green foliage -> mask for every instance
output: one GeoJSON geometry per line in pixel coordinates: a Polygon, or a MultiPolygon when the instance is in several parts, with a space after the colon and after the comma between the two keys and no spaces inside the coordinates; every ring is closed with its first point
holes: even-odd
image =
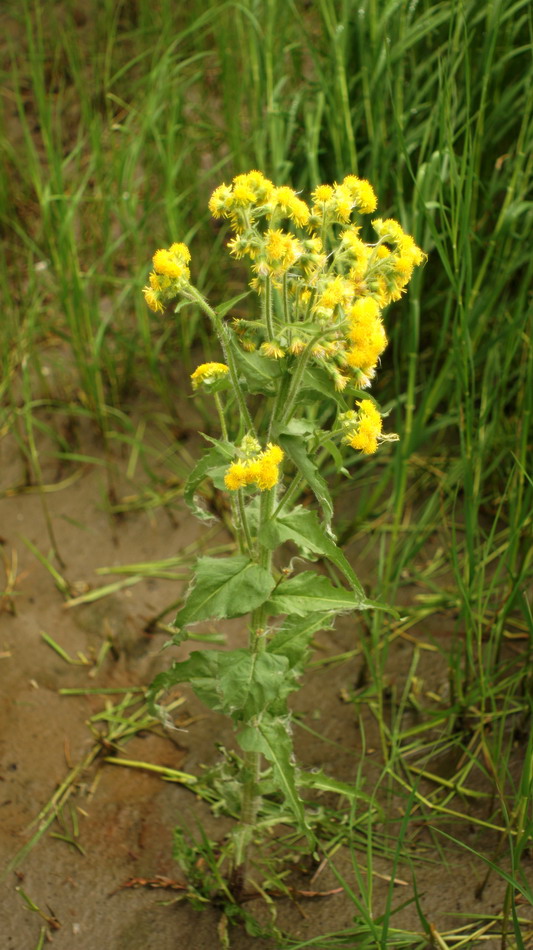
{"type": "Polygon", "coordinates": [[[160,690],[167,690],[180,683],[189,682],[196,694],[209,708],[230,716],[235,723],[248,722],[273,710],[286,712],[284,701],[289,693],[296,688],[296,675],[290,671],[287,656],[270,652],[255,653],[248,648],[227,651],[193,651],[187,660],[173,663],[169,670],[157,676],[151,688],[151,695],[155,696],[160,690]]]}
{"type": "Polygon", "coordinates": [[[180,630],[193,623],[213,618],[231,618],[241,616],[265,603],[275,584],[270,572],[245,556],[237,556],[222,558],[205,557],[198,558],[193,585],[189,591],[185,604],[176,616],[175,624],[180,630]]]}
{"type": "Polygon", "coordinates": [[[309,552],[327,557],[345,576],[353,588],[359,595],[364,596],[363,590],[351,566],[338,546],[322,527],[315,512],[298,506],[290,514],[280,514],[267,522],[262,527],[258,539],[270,549],[274,549],[284,542],[291,541],[298,546],[301,552],[306,556],[309,552]]]}
{"type": "Polygon", "coordinates": [[[286,454],[291,459],[302,478],[308,483],[321,507],[326,526],[329,531],[333,512],[333,505],[327,483],[320,473],[316,464],[310,457],[304,441],[300,436],[280,433],[278,437],[279,442],[286,454]]]}
{"type": "Polygon", "coordinates": [[[299,672],[303,671],[311,642],[314,635],[321,630],[328,630],[333,626],[335,611],[321,613],[308,613],[302,618],[295,616],[286,617],[279,628],[275,629],[267,645],[267,650],[287,657],[291,669],[295,669],[299,672]]]}
{"type": "Polygon", "coordinates": [[[209,474],[216,468],[221,466],[227,459],[218,447],[214,447],[202,455],[191,471],[186,481],[184,488],[184,500],[192,512],[202,521],[211,521],[214,516],[198,503],[196,499],[196,493],[198,488],[209,474]]]}
{"type": "Polygon", "coordinates": [[[322,611],[348,611],[357,609],[362,610],[371,606],[370,602],[357,592],[334,586],[328,578],[309,571],[305,571],[295,576],[282,581],[277,587],[268,602],[267,607],[271,613],[276,614],[284,613],[304,617],[311,613],[322,611]]]}
{"type": "Polygon", "coordinates": [[[304,806],[297,790],[295,769],[293,759],[292,741],[289,733],[287,720],[278,717],[274,719],[266,716],[246,727],[238,733],[238,740],[241,747],[245,752],[251,752],[262,755],[271,763],[276,784],[282,792],[286,803],[290,808],[296,821],[298,829],[306,836],[309,846],[314,847],[315,839],[306,819],[304,806]]]}

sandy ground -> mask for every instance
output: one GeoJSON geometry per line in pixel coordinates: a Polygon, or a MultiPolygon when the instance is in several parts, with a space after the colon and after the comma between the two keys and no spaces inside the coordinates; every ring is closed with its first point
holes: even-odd
{"type": "MultiPolygon", "coordinates": [[[[179,595],[175,581],[147,580],[88,605],[68,609],[50,574],[24,543],[23,536],[45,554],[50,550],[40,497],[33,492],[7,495],[0,502],[2,547],[7,575],[17,557],[17,581],[12,598],[3,598],[0,616],[0,867],[5,868],[38,827],[37,816],[75,766],[97,749],[95,730],[103,731],[104,723],[87,721],[121,695],[59,695],[66,687],[117,689],[145,685],[172,657],[159,652],[166,634],[146,635],[146,623],[179,595]],[[79,651],[93,660],[106,639],[114,645],[99,667],[68,664],[42,639],[45,632],[75,658],[79,651]]],[[[42,933],[59,950],[166,950],[215,948],[221,911],[208,906],[200,914],[183,901],[172,902],[178,892],[120,887],[132,878],[184,880],[171,855],[172,829],[177,822],[193,830],[200,819],[213,839],[222,838],[230,819],[218,818],[186,788],[147,772],[104,763],[102,750],[89,767],[80,771],[62,816],[1,881],[0,928],[2,950],[34,950],[42,933]],[[75,845],[54,836],[74,827],[80,825],[75,845]],[[38,907],[47,920],[29,908],[23,893],[38,907]]],[[[176,502],[171,510],[135,511],[115,520],[106,512],[106,479],[102,468],[87,466],[79,478],[47,498],[67,581],[79,592],[116,580],[93,573],[99,567],[171,557],[207,532],[176,502]]],[[[364,711],[364,739],[352,702],[345,701],[360,672],[361,658],[309,671],[294,703],[295,711],[322,739],[300,728],[295,733],[298,758],[306,768],[319,767],[345,781],[354,781],[363,756],[368,788],[379,771],[379,741],[371,713],[364,711]]],[[[480,899],[475,895],[486,873],[486,866],[472,864],[459,849],[447,849],[445,859],[428,848],[430,838],[421,832],[426,863],[415,863],[421,905],[428,920],[440,931],[448,930],[461,915],[495,914],[501,911],[505,887],[501,879],[491,876],[480,899]]],[[[216,741],[231,745],[231,729],[183,688],[183,702],[175,714],[184,725],[179,732],[145,731],[120,746],[119,755],[198,774],[202,765],[217,761],[216,741]]],[[[351,926],[358,910],[343,892],[323,899],[278,902],[278,927],[303,940],[351,926]]],[[[420,931],[410,867],[397,867],[393,904],[406,906],[393,919],[394,926],[420,931]]],[[[317,636],[318,658],[351,650],[358,642],[358,618],[344,618],[335,631],[317,636]]],[[[5,438],[0,444],[3,488],[22,484],[20,459],[5,438]]],[[[376,857],[374,884],[375,914],[383,907],[392,868],[385,858],[376,857]]],[[[391,669],[399,687],[412,658],[412,644],[400,639],[391,650],[391,669]]],[[[239,928],[231,930],[232,948],[276,947],[277,940],[252,937],[239,928]]],[[[436,689],[446,678],[438,653],[425,654],[421,669],[436,689]]],[[[311,886],[302,875],[295,875],[296,886],[327,890],[339,886],[335,876],[327,866],[311,886]]],[[[333,862],[358,894],[349,851],[340,849],[333,862]]],[[[244,626],[238,621],[226,624],[230,646],[244,643],[244,626]]],[[[489,835],[485,845],[495,853],[499,839],[489,835]]],[[[481,839],[472,825],[470,842],[479,848],[481,839]]],[[[228,540],[222,529],[208,544],[228,540]]],[[[363,871],[366,859],[363,850],[355,856],[363,871]]],[[[44,473],[46,483],[55,481],[52,468],[44,473]]],[[[447,636],[446,623],[442,625],[433,635],[447,636]]],[[[255,910],[266,921],[264,909],[255,910]]]]}

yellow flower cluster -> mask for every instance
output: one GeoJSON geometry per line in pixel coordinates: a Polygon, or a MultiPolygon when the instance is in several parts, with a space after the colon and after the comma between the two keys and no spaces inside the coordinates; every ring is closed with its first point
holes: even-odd
{"type": "MultiPolygon", "coordinates": [[[[369,386],[387,341],[381,313],[388,304],[400,298],[415,269],[426,257],[396,220],[376,218],[372,223],[378,238],[373,245],[362,241],[359,224],[351,220],[353,214],[372,214],[378,204],[370,182],[349,174],[339,183],[317,185],[312,193],[309,207],[290,186],[276,186],[257,169],[235,177],[229,185],[221,184],[213,193],[208,205],[214,217],[228,219],[234,233],[228,245],[232,257],[249,259],[253,276],[250,286],[263,296],[262,319],[236,319],[233,326],[245,351],[258,350],[269,359],[282,360],[303,356],[327,372],[336,390],[341,391],[351,382],[359,389],[369,386]]],[[[189,284],[189,251],[185,244],[174,243],[167,249],[160,249],[153,256],[154,269],[144,290],[147,305],[154,311],[159,311],[189,284]]]]}
{"type": "Polygon", "coordinates": [[[351,368],[360,371],[359,382],[364,384],[374,376],[377,363],[380,356],[387,344],[387,339],[378,304],[375,298],[369,296],[357,299],[347,312],[349,324],[348,338],[352,345],[345,354],[346,362],[351,368]]]}
{"type": "Polygon", "coordinates": [[[309,220],[309,224],[312,229],[317,231],[328,225],[349,223],[353,209],[364,214],[373,212],[377,206],[377,199],[370,183],[353,175],[347,175],[340,184],[318,186],[312,194],[313,202],[309,220]]]}
{"type": "Polygon", "coordinates": [[[233,325],[245,350],[259,349],[263,355],[276,360],[298,356],[306,350],[309,359],[327,371],[336,389],[343,390],[351,378],[357,388],[369,385],[388,340],[381,316],[383,308],[401,296],[416,266],[426,257],[397,221],[390,219],[372,221],[379,240],[374,244],[366,244],[361,238],[359,225],[351,220],[352,214],[371,214],[377,208],[377,200],[370,182],[349,174],[339,183],[318,185],[312,193],[310,207],[288,186],[277,187],[258,170],[235,177],[230,185],[222,184],[213,193],[209,205],[212,215],[229,219],[234,235],[227,246],[235,258],[249,257],[253,277],[250,286],[263,296],[268,285],[278,297],[269,331],[260,321],[240,319],[233,325]],[[321,330],[324,338],[310,348],[306,346],[321,330]]]}
{"type": "Polygon", "coordinates": [[[344,433],[342,441],[365,454],[372,454],[377,451],[378,441],[382,431],[382,422],[380,414],[376,407],[369,398],[356,403],[358,410],[344,413],[339,417],[344,433]]]}
{"type": "Polygon", "coordinates": [[[158,249],[153,256],[153,263],[154,271],[150,274],[149,283],[143,290],[146,302],[150,309],[155,312],[163,311],[164,305],[172,300],[183,287],[190,282],[190,271],[188,265],[190,258],[189,248],[184,243],[174,243],[167,249],[158,249]]]}
{"type": "Polygon", "coordinates": [[[345,413],[340,417],[341,424],[344,431],[343,442],[366,455],[374,454],[377,450],[379,442],[388,441],[398,441],[398,436],[393,433],[386,435],[382,433],[382,418],[377,408],[369,398],[356,402],[358,410],[345,413]]]}
{"type": "Polygon", "coordinates": [[[228,374],[229,370],[228,365],[218,362],[208,362],[198,366],[191,375],[192,384],[193,390],[197,390],[202,383],[208,383],[224,377],[228,374]]]}
{"type": "Polygon", "coordinates": [[[280,447],[272,443],[268,443],[266,450],[254,457],[233,462],[229,467],[224,478],[226,488],[232,491],[254,484],[262,491],[272,489],[279,482],[279,466],[283,459],[284,453],[280,447]]]}

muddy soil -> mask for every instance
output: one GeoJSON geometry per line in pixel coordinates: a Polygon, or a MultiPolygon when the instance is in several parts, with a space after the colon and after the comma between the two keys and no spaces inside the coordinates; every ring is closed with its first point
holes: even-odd
{"type": "MultiPolygon", "coordinates": [[[[116,766],[109,758],[127,758],[196,774],[219,758],[215,743],[232,744],[231,730],[221,717],[207,711],[185,687],[175,714],[180,730],[147,729],[113,750],[97,740],[106,723],[89,719],[119,701],[125,690],[145,685],[170,662],[171,652],[159,652],[168,635],[146,631],[149,622],[179,596],[179,583],[162,579],[143,580],[93,603],[68,607],[52,576],[23,539],[47,556],[51,548],[40,493],[24,488],[24,474],[16,448],[5,439],[0,443],[3,490],[0,518],[5,577],[0,622],[0,865],[5,869],[39,828],[39,815],[76,766],[81,766],[61,815],[3,877],[0,910],[1,950],[31,950],[49,940],[57,950],[164,950],[216,948],[221,911],[209,906],[198,913],[173,890],[121,887],[131,881],[184,880],[171,855],[173,827],[178,823],[195,833],[199,820],[213,839],[221,839],[231,824],[229,818],[217,817],[186,788],[148,771],[116,766]],[[85,657],[88,664],[70,664],[44,640],[46,633],[73,659],[85,657]],[[107,694],[64,695],[65,688],[118,690],[107,694]],[[102,644],[112,644],[103,656],[102,644]]],[[[103,467],[86,465],[62,475],[62,487],[45,495],[63,567],[58,568],[73,592],[81,594],[118,578],[94,574],[97,568],[170,558],[204,537],[208,546],[228,542],[224,528],[208,533],[176,499],[168,508],[132,510],[115,519],[107,512],[108,482],[103,467]]],[[[341,662],[311,668],[293,704],[302,726],[294,731],[298,758],[305,768],[318,768],[351,783],[362,766],[369,791],[381,770],[379,738],[372,713],[347,701],[362,671],[360,655],[341,662]]],[[[415,863],[420,904],[427,919],[440,932],[460,924],[463,916],[500,913],[506,886],[492,875],[479,895],[487,866],[471,863],[457,847],[435,853],[426,830],[421,829],[419,841],[425,862],[415,863]]],[[[348,928],[359,914],[344,890],[329,897],[278,901],[277,926],[301,940],[348,928]]],[[[420,931],[412,870],[377,855],[374,862],[375,915],[384,907],[391,873],[395,878],[393,906],[404,906],[393,918],[393,926],[420,931]]],[[[412,640],[398,639],[390,649],[391,682],[401,689],[416,643],[450,635],[445,620],[431,630],[412,628],[412,640]]],[[[317,635],[315,660],[355,650],[360,632],[358,618],[345,618],[333,632],[317,635]]],[[[427,691],[447,688],[440,653],[422,650],[420,673],[427,691]]],[[[326,891],[340,887],[334,871],[326,865],[313,880],[300,869],[291,878],[299,889],[326,891]]],[[[232,948],[277,947],[277,939],[252,937],[237,927],[230,932],[232,948]]],[[[346,847],[335,854],[334,865],[358,895],[351,854],[346,847]]],[[[132,486],[125,476],[125,463],[116,458],[115,486],[119,497],[131,495],[132,486]]],[[[244,643],[245,631],[239,620],[225,625],[231,647],[244,643]]],[[[50,464],[43,473],[45,484],[58,486],[58,474],[50,464]]],[[[480,835],[472,825],[465,843],[480,848],[480,835]]],[[[397,834],[397,824],[378,825],[375,833],[397,834]]],[[[367,859],[363,847],[354,857],[364,874],[367,859]]],[[[488,835],[485,845],[495,855],[499,838],[488,835]]],[[[254,911],[266,924],[269,914],[255,901],[254,911]]]]}

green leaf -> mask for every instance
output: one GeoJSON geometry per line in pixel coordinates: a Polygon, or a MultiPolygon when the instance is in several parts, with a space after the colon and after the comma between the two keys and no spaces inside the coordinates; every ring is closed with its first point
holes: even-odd
{"type": "Polygon", "coordinates": [[[280,703],[296,685],[296,676],[287,676],[289,664],[287,658],[281,655],[273,655],[265,652],[253,653],[248,648],[219,654],[220,688],[224,696],[224,711],[240,721],[246,721],[265,712],[271,705],[280,703]]]}
{"type": "Polygon", "coordinates": [[[245,298],[250,295],[251,291],[246,291],[235,296],[228,301],[224,302],[215,308],[217,313],[219,317],[223,318],[235,305],[245,298]]]}
{"type": "Polygon", "coordinates": [[[348,798],[353,799],[364,800],[365,802],[375,804],[375,800],[370,796],[364,793],[353,785],[341,781],[328,776],[321,770],[314,772],[305,772],[297,769],[295,778],[297,786],[341,794],[348,798]]]}
{"type": "Polygon", "coordinates": [[[230,651],[193,651],[186,660],[174,663],[169,670],[157,676],[150,688],[151,696],[180,683],[188,682],[198,697],[212,710],[222,712],[232,717],[235,722],[248,722],[254,717],[262,716],[270,707],[280,708],[280,704],[296,685],[296,676],[289,674],[288,661],[285,656],[253,652],[245,647],[230,651]]]}
{"type": "Polygon", "coordinates": [[[267,646],[267,651],[287,657],[290,669],[294,669],[299,672],[303,671],[305,661],[312,638],[320,630],[332,629],[335,612],[308,614],[305,618],[291,616],[286,618],[281,625],[274,633],[267,646]]]}
{"type": "Polygon", "coordinates": [[[341,407],[342,411],[346,411],[349,407],[343,394],[335,389],[333,380],[326,371],[316,368],[312,368],[308,367],[304,372],[300,389],[298,393],[298,400],[308,403],[309,399],[309,390],[315,395],[319,393],[329,400],[335,402],[341,407]]]}
{"type": "Polygon", "coordinates": [[[274,520],[266,521],[259,534],[259,541],[272,550],[281,543],[288,541],[294,542],[302,551],[309,550],[317,554],[325,556],[339,568],[354,589],[363,598],[365,592],[345,556],[332,538],[326,534],[318,519],[316,512],[298,506],[288,514],[281,514],[274,520]]]}
{"type": "Polygon", "coordinates": [[[326,482],[309,456],[304,440],[297,436],[280,434],[277,438],[280,445],[293,462],[300,473],[308,483],[316,497],[322,509],[326,525],[329,528],[333,514],[333,505],[326,482]]]}
{"type": "MultiPolygon", "coordinates": [[[[314,435],[317,430],[317,425],[316,423],[306,419],[302,419],[292,418],[280,431],[285,434],[299,436],[307,436],[314,435]]],[[[319,433],[322,430],[318,429],[319,433]]]]}
{"type": "Polygon", "coordinates": [[[235,445],[232,443],[225,440],[217,439],[203,432],[198,432],[202,437],[216,448],[218,449],[221,458],[229,460],[233,460],[235,453],[235,445]]]}
{"type": "Polygon", "coordinates": [[[223,558],[203,557],[198,560],[192,586],[189,590],[185,604],[176,616],[175,625],[180,627],[212,618],[233,618],[250,612],[265,602],[274,586],[274,580],[270,572],[241,555],[223,558]]]}
{"type": "Polygon", "coordinates": [[[238,733],[237,740],[244,751],[261,753],[272,765],[274,778],[288,805],[291,809],[297,822],[300,831],[306,835],[310,847],[314,847],[315,843],[314,835],[306,822],[304,807],[297,791],[295,777],[292,742],[287,729],[287,719],[264,717],[254,726],[248,726],[238,733]]]}
{"type": "Polygon", "coordinates": [[[321,444],[331,455],[338,472],[348,477],[351,477],[349,472],[344,465],[344,460],[338,447],[331,438],[321,444]]]}
{"type": "Polygon", "coordinates": [[[268,602],[267,609],[271,614],[278,614],[282,613],[303,617],[313,612],[320,611],[333,611],[337,612],[364,609],[372,604],[357,592],[334,586],[328,578],[310,571],[306,571],[281,582],[268,602]]]}
{"type": "Polygon", "coordinates": [[[272,394],[277,390],[274,381],[282,375],[282,369],[276,361],[262,356],[258,353],[244,351],[232,334],[231,342],[239,374],[244,378],[248,391],[252,393],[272,394]]]}
{"type": "Polygon", "coordinates": [[[195,494],[200,485],[209,473],[210,469],[220,465],[223,457],[218,448],[212,448],[205,453],[196,464],[186,480],[184,491],[184,499],[190,510],[194,513],[196,517],[203,521],[211,521],[215,518],[211,513],[202,508],[196,499],[195,494]]]}

